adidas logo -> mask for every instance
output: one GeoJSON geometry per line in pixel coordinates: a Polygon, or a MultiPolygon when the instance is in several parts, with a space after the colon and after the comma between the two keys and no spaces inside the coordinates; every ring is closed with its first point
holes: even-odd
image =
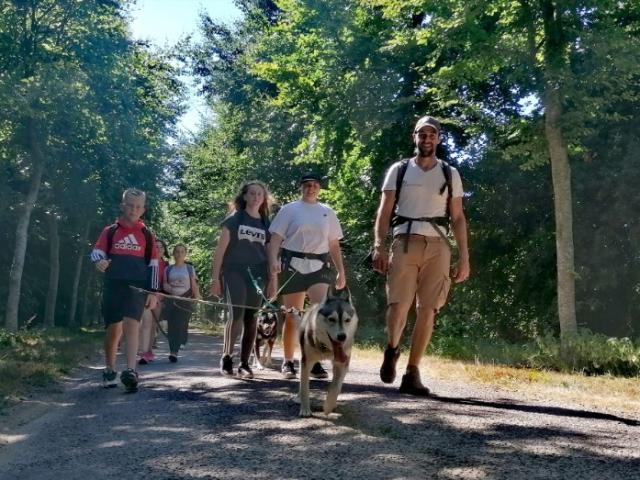
{"type": "Polygon", "coordinates": [[[126,250],[135,251],[140,251],[141,247],[138,243],[134,235],[133,234],[129,234],[114,244],[114,249],[126,250]]]}

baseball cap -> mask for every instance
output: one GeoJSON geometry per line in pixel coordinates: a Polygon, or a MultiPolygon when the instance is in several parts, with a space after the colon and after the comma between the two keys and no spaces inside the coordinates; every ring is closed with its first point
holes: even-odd
{"type": "Polygon", "coordinates": [[[306,182],[311,181],[316,181],[321,184],[322,184],[322,178],[319,174],[311,172],[305,174],[300,178],[299,183],[301,185],[306,182]]]}
{"type": "Polygon", "coordinates": [[[440,134],[440,122],[432,117],[427,115],[420,118],[417,121],[414,129],[414,133],[417,133],[422,127],[428,126],[434,128],[440,134]]]}

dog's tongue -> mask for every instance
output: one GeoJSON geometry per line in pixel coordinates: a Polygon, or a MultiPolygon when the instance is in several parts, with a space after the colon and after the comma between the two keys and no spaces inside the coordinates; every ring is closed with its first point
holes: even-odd
{"type": "Polygon", "coordinates": [[[331,339],[334,357],[334,361],[341,363],[347,363],[348,359],[343,347],[343,343],[332,340],[331,339]]]}

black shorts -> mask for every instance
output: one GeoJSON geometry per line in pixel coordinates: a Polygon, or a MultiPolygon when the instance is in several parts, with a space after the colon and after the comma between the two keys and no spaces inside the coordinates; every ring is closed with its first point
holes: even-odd
{"type": "Polygon", "coordinates": [[[325,284],[332,285],[335,281],[336,275],[333,269],[326,266],[317,271],[306,274],[298,272],[290,267],[290,268],[280,273],[279,278],[279,284],[281,287],[280,294],[285,295],[295,293],[305,292],[314,285],[319,284],[325,284]]]}
{"type": "Polygon", "coordinates": [[[140,320],[144,310],[147,294],[130,288],[130,286],[147,289],[147,282],[140,282],[125,280],[105,279],[103,289],[103,303],[102,308],[105,327],[122,321],[124,317],[140,320]]]}

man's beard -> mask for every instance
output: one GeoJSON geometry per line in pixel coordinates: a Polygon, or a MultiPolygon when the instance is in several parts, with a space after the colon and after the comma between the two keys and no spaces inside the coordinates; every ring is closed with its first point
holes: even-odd
{"type": "Polygon", "coordinates": [[[417,152],[420,157],[429,157],[433,156],[435,152],[435,148],[432,146],[418,146],[417,148],[417,152]]]}

